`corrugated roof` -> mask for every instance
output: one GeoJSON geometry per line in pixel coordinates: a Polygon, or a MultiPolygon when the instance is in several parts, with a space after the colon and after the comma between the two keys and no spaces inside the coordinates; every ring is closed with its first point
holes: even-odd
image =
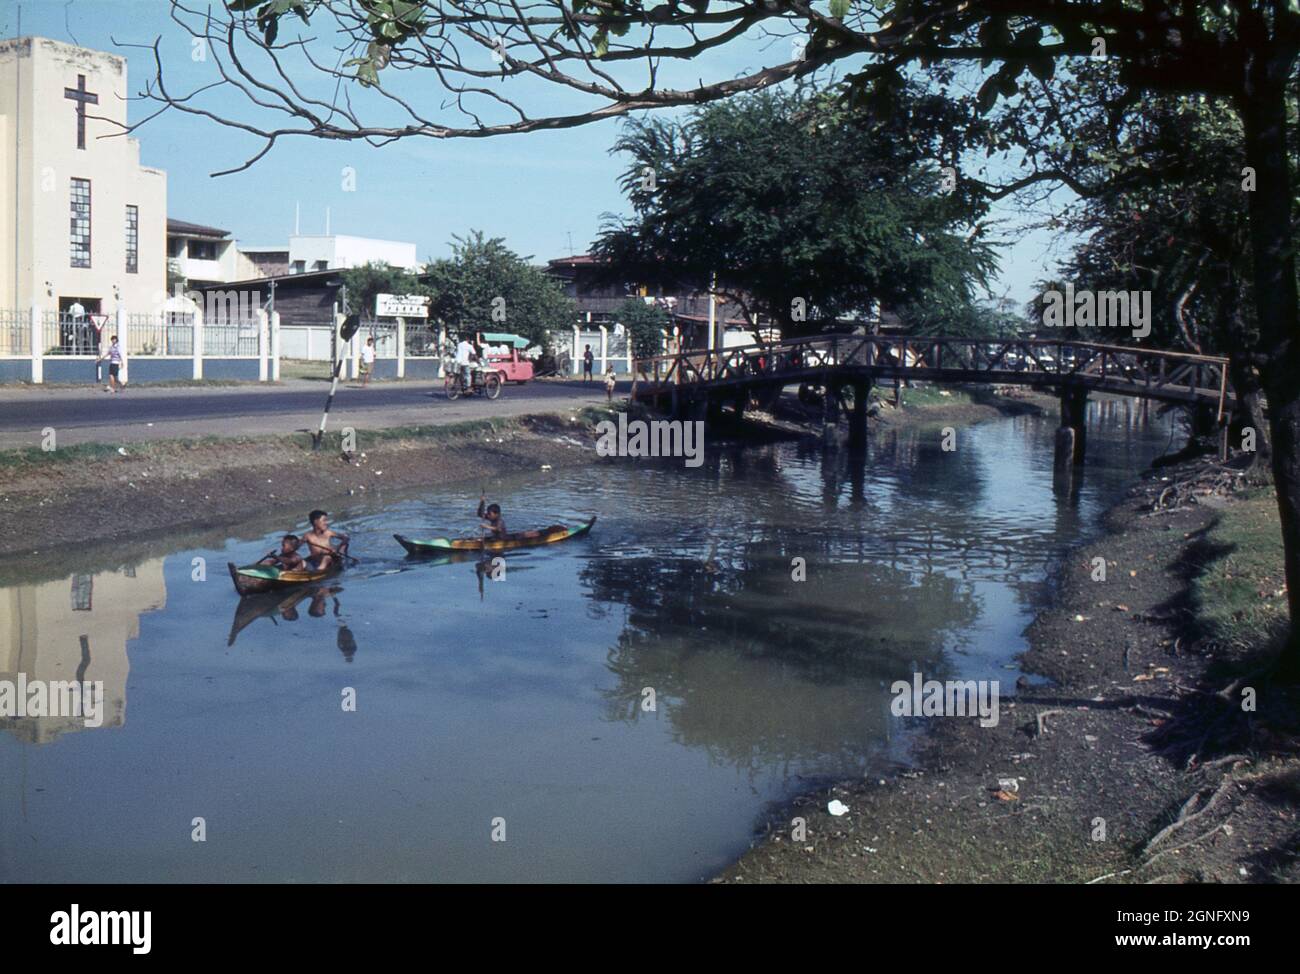
{"type": "Polygon", "coordinates": [[[222,229],[188,222],[168,217],[167,222],[167,230],[169,234],[222,238],[229,237],[229,231],[222,229]]]}

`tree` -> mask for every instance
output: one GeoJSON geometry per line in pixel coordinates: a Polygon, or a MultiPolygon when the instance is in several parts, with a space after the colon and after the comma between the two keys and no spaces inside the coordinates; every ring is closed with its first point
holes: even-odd
{"type": "Polygon", "coordinates": [[[485,238],[481,231],[471,231],[466,237],[453,237],[453,257],[430,262],[421,277],[432,295],[430,315],[454,333],[505,331],[516,333],[544,347],[549,333],[569,330],[575,320],[576,308],[557,282],[508,248],[501,238],[485,238]]]}
{"type": "Polygon", "coordinates": [[[416,274],[401,268],[392,267],[385,262],[367,262],[366,264],[343,271],[341,277],[345,288],[346,298],[345,313],[360,314],[364,320],[372,321],[375,317],[376,295],[383,293],[401,295],[427,295],[429,291],[419,280],[416,274]]]}
{"type": "MultiPolygon", "coordinates": [[[[706,103],[807,74],[824,65],[851,58],[867,62],[845,80],[850,104],[887,109],[911,64],[978,62],[986,73],[977,97],[984,110],[1019,94],[1024,76],[1050,82],[1063,59],[1102,56],[1116,59],[1120,93],[1107,110],[1120,126],[1149,93],[1220,98],[1232,106],[1240,121],[1252,273],[1251,283],[1260,334],[1259,365],[1268,401],[1292,630],[1283,661],[1288,675],[1300,678],[1300,316],[1292,226],[1292,164],[1288,151],[1288,97],[1300,55],[1300,10],[1292,0],[879,0],[832,0],[827,14],[805,0],[666,3],[637,0],[541,0],[508,8],[467,0],[229,0],[228,19],[178,15],[200,39],[231,56],[216,58],[224,80],[245,94],[257,110],[287,117],[283,125],[224,116],[187,94],[173,97],[164,83],[157,43],[158,76],[147,94],[175,109],[197,113],[264,138],[261,154],[289,135],[380,140],[408,137],[475,137],[577,125],[642,109],[706,103]],[[308,43],[276,44],[278,26],[292,13],[316,26],[332,18],[343,47],[358,55],[337,70],[313,58],[332,85],[374,88],[380,104],[406,114],[400,121],[363,122],[346,91],[325,99],[286,85],[278,57],[291,48],[309,58],[308,43]],[[786,59],[681,89],[657,87],[662,62],[689,59],[734,42],[759,25],[804,40],[786,59]],[[386,79],[410,69],[425,69],[453,96],[444,103],[467,115],[461,127],[428,119],[409,102],[383,90],[386,79]],[[599,102],[587,111],[533,116],[486,79],[506,80],[532,78],[599,102]],[[265,60],[238,57],[240,47],[250,45],[265,60]],[[646,74],[633,80],[630,65],[644,66],[646,74]]],[[[1030,174],[1003,185],[979,187],[992,195],[1009,194],[1064,174],[1036,166],[1030,174]]],[[[1021,145],[1033,163],[1034,147],[1021,145]]],[[[735,62],[721,58],[723,72],[735,62]]]]}
{"type": "Polygon", "coordinates": [[[629,298],[620,305],[616,312],[616,321],[624,326],[627,331],[634,358],[639,359],[651,358],[662,354],[664,334],[669,327],[669,316],[663,309],[635,298],[629,298]]]}
{"type": "MultiPolygon", "coordinates": [[[[1101,141],[1088,143],[1094,156],[1106,161],[1107,173],[1061,221],[1068,230],[1087,236],[1059,272],[1078,289],[1152,292],[1153,321],[1148,343],[1229,357],[1230,378],[1248,424],[1257,430],[1254,477],[1268,479],[1271,455],[1257,366],[1260,339],[1249,281],[1252,277],[1247,216],[1241,205],[1241,133],[1239,120],[1209,99],[1164,97],[1149,100],[1142,114],[1115,134],[1079,127],[1101,141]],[[1222,167],[1207,167],[1204,160],[1222,160],[1222,167]]],[[[1127,339],[1109,330],[1100,335],[1094,328],[1086,337],[1113,343],[1127,339]]]]}
{"type": "Polygon", "coordinates": [[[944,176],[934,164],[954,130],[970,116],[960,102],[910,91],[887,120],[844,111],[833,100],[804,93],[760,93],[701,109],[679,124],[649,118],[629,121],[613,149],[632,156],[621,183],[636,213],[631,220],[609,217],[593,252],[620,275],[675,284],[709,281],[714,271],[721,271],[719,291],[751,313],[762,313],[780,324],[786,334],[812,329],[841,315],[864,313],[879,301],[907,317],[923,308],[932,321],[970,309],[974,288],[985,284],[995,260],[977,219],[986,207],[982,197],[944,191],[944,176]]]}

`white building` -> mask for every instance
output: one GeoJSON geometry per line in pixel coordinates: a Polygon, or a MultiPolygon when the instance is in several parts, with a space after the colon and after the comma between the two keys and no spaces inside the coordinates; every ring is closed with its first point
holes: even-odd
{"type": "Polygon", "coordinates": [[[189,287],[247,279],[257,276],[257,268],[238,248],[235,240],[227,230],[170,218],[167,222],[168,254],[168,273],[171,278],[184,280],[189,287]]]}
{"type": "Polygon", "coordinates": [[[266,266],[266,273],[296,274],[329,269],[344,269],[382,262],[394,267],[415,271],[419,269],[416,244],[412,243],[346,235],[329,234],[317,235],[292,234],[288,246],[240,247],[241,253],[260,265],[266,266]]]}
{"type": "Polygon", "coordinates": [[[123,136],[128,104],[127,65],[125,58],[40,37],[0,40],[0,245],[0,309],[26,309],[37,303],[45,309],[65,310],[79,304],[88,313],[112,314],[120,304],[136,312],[152,308],[166,288],[166,173],[140,164],[138,140],[123,136]]]}

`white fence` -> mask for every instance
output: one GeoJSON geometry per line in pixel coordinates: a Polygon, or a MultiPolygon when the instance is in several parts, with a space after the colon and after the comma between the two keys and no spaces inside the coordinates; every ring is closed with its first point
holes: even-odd
{"type": "Polygon", "coordinates": [[[209,377],[265,381],[278,379],[278,316],[261,310],[207,319],[198,311],[159,311],[133,314],[122,306],[111,316],[75,314],[34,305],[27,309],[0,309],[0,381],[53,382],[83,382],[96,373],[86,364],[96,362],[107,350],[111,337],[116,334],[122,355],[120,378],[128,382],[134,361],[138,381],[174,381],[209,377]]]}

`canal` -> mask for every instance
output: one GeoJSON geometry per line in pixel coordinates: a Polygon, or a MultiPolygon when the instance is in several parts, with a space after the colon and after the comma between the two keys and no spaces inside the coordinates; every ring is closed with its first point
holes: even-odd
{"type": "Polygon", "coordinates": [[[881,775],[907,763],[916,727],[889,714],[889,683],[912,676],[1001,680],[1004,697],[1013,694],[1023,630],[1049,595],[1052,569],[1147,463],[1170,447],[1170,427],[1119,402],[1093,403],[1087,467],[1073,496],[1052,490],[1053,418],[1012,417],[957,430],[956,449],[944,452],[939,431],[874,432],[865,462],[797,443],[709,449],[699,469],[661,461],[610,461],[444,490],[349,498],[330,514],[362,561],[329,587],[239,604],[224,565],[256,560],[283,530],[305,527],[260,516],[233,530],[161,540],[122,562],[109,554],[0,588],[0,679],[103,680],[106,712],[99,728],[73,718],[0,718],[0,882],[699,881],[741,854],[766,815],[793,796],[834,778],[881,775]],[[429,536],[469,530],[481,486],[502,505],[511,528],[599,517],[590,537],[508,555],[495,573],[473,562],[410,561],[391,535],[429,536]]]}

